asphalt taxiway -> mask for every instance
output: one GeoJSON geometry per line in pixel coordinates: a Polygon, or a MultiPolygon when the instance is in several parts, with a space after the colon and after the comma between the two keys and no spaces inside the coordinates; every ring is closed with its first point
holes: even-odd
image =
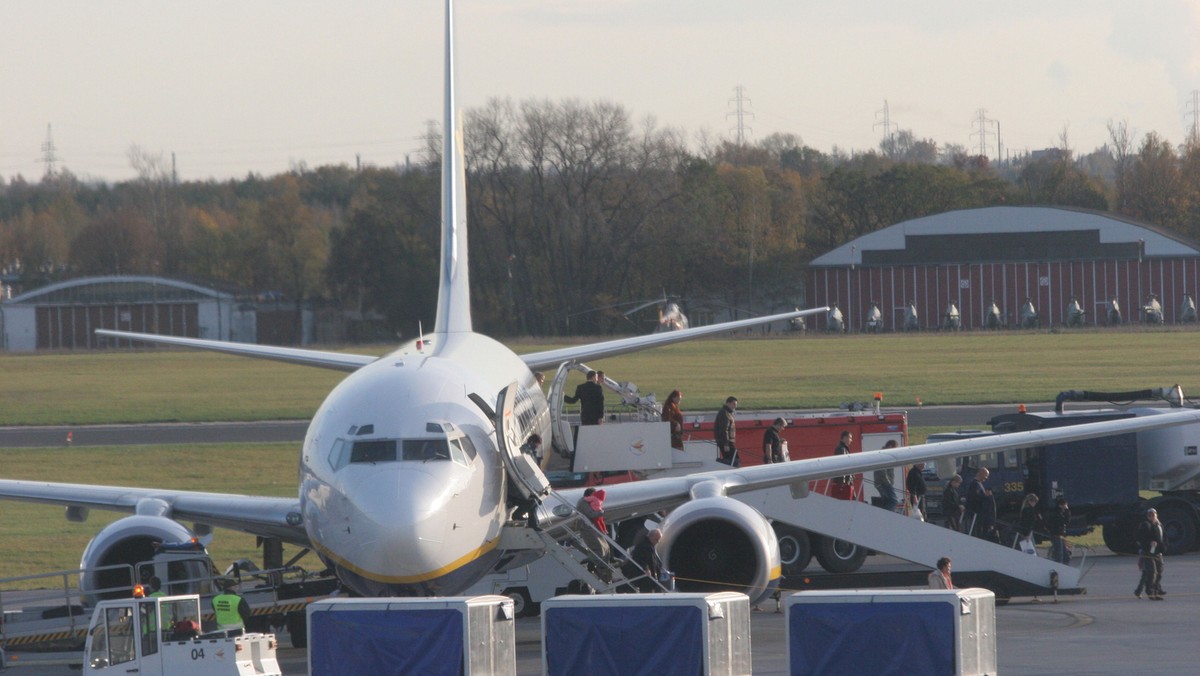
{"type": "MultiPolygon", "coordinates": [[[[1087,675],[1108,675],[1138,673],[1184,674],[1200,672],[1195,646],[1197,611],[1200,607],[1200,552],[1168,557],[1163,585],[1167,592],[1166,600],[1158,602],[1132,596],[1138,577],[1135,558],[1112,555],[1105,550],[1083,562],[1087,595],[1058,598],[1015,598],[1007,605],[996,609],[998,672],[1007,675],[1065,673],[1087,675]]],[[[788,674],[784,615],[770,608],[751,614],[754,675],[788,674]]],[[[523,675],[541,674],[540,618],[517,620],[517,671],[523,675]]],[[[279,656],[284,675],[299,675],[308,673],[305,651],[281,647],[279,656]]],[[[70,668],[30,664],[24,669],[9,661],[11,673],[72,674],[70,668]]],[[[280,645],[290,645],[286,635],[280,635],[280,645]]],[[[883,565],[871,559],[866,566],[883,565]]]]}
{"type": "MultiPolygon", "coordinates": [[[[0,448],[126,445],[156,444],[302,442],[308,425],[308,420],[286,420],[282,421],[84,425],[30,426],[0,427],[0,448]]],[[[1015,404],[974,406],[932,406],[907,409],[910,426],[932,426],[987,429],[987,422],[992,416],[1015,411],[1015,404]]],[[[1053,405],[1031,406],[1029,410],[1043,410],[1053,405]]],[[[821,409],[827,412],[836,409],[821,409]]]]}

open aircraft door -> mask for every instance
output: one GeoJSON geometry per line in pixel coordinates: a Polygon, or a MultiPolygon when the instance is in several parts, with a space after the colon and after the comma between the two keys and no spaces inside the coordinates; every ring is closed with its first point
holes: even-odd
{"type": "MultiPolygon", "coordinates": [[[[551,488],[550,483],[539,467],[535,458],[521,451],[524,442],[534,430],[521,422],[521,416],[518,412],[518,399],[522,391],[517,383],[513,382],[499,393],[497,402],[495,424],[497,436],[497,444],[512,486],[526,498],[533,497],[540,498],[548,494],[551,488]]],[[[543,440],[543,453],[548,451],[543,440]]]]}
{"type": "Polygon", "coordinates": [[[552,437],[553,448],[565,457],[572,457],[574,453],[574,438],[570,422],[563,412],[563,397],[567,378],[575,362],[564,362],[558,369],[551,383],[550,393],[548,399],[551,417],[552,437]]]}

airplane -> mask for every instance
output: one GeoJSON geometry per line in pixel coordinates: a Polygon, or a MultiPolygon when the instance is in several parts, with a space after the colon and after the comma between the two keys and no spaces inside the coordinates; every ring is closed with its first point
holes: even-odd
{"type": "MultiPolygon", "coordinates": [[[[440,279],[435,328],[382,357],[105,330],[96,333],[114,338],[213,351],[350,372],[325,398],[311,421],[299,455],[299,485],[296,499],[143,488],[0,480],[0,498],[66,506],[68,520],[83,521],[91,508],[130,513],[102,529],[88,544],[81,559],[81,592],[115,586],[97,567],[148,560],[158,543],[182,543],[214,527],[230,528],[314,550],[351,593],[366,596],[454,595],[493,570],[506,553],[500,539],[510,510],[508,491],[542,497],[537,520],[546,527],[569,518],[583,488],[544,493],[537,470],[521,463],[520,443],[533,432],[550,439],[550,407],[532,372],[572,361],[593,360],[827,311],[825,307],[519,355],[471,328],[462,133],[455,106],[453,0],[445,1],[445,76],[440,279]]],[[[605,509],[609,522],[668,509],[659,551],[689,591],[735,588],[758,600],[768,595],[781,577],[777,540],[766,518],[733,495],[780,486],[791,486],[800,510],[810,480],[938,459],[1200,422],[1200,410],[1011,434],[607,486],[605,509]]]]}

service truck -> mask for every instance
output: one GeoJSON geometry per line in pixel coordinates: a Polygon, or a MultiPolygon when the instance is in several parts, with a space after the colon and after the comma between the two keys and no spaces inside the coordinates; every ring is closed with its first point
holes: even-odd
{"type": "Polygon", "coordinates": [[[118,564],[95,569],[81,568],[0,580],[0,608],[3,612],[3,621],[0,625],[0,641],[11,651],[79,650],[83,646],[87,620],[98,603],[104,600],[129,598],[139,584],[158,577],[165,594],[197,593],[208,617],[212,615],[210,600],[217,592],[218,583],[234,582],[236,589],[252,609],[246,625],[252,630],[266,632],[273,628],[286,627],[292,639],[293,647],[303,648],[307,636],[305,607],[309,602],[328,595],[337,587],[337,580],[330,575],[310,573],[295,565],[261,570],[246,560],[232,566],[225,575],[218,573],[202,544],[185,543],[180,545],[161,545],[151,559],[134,565],[118,564]],[[104,587],[89,587],[79,582],[85,579],[103,579],[104,587]],[[39,591],[26,591],[32,586],[40,587],[39,591]]]}
{"type": "Polygon", "coordinates": [[[94,676],[108,676],[136,673],[142,676],[282,676],[276,657],[276,640],[273,634],[249,633],[234,635],[230,631],[209,631],[217,626],[202,624],[201,600],[197,594],[176,596],[155,596],[103,601],[96,605],[88,628],[83,660],[83,673],[94,676]]]}
{"type": "MultiPolygon", "coordinates": [[[[964,481],[962,493],[978,468],[987,467],[991,473],[988,482],[996,498],[998,519],[1006,525],[1015,522],[1021,500],[1027,493],[1036,493],[1044,510],[1051,508],[1059,497],[1066,498],[1074,519],[1069,533],[1079,534],[1101,526],[1105,545],[1116,553],[1136,553],[1135,532],[1147,509],[1154,507],[1164,528],[1168,554],[1200,550],[1197,534],[1200,530],[1200,426],[1190,425],[1166,429],[961,458],[958,465],[964,481]]],[[[1171,387],[1122,392],[1064,391],[1058,395],[1054,412],[1027,412],[1022,410],[993,417],[988,423],[992,429],[931,435],[929,441],[1050,428],[1164,413],[1171,409],[1154,407],[1065,411],[1066,401],[1125,403],[1142,400],[1164,400],[1172,409],[1189,405],[1179,385],[1171,387]]],[[[932,502],[940,513],[940,500],[932,502]]],[[[930,490],[940,498],[940,490],[930,490]]]]}

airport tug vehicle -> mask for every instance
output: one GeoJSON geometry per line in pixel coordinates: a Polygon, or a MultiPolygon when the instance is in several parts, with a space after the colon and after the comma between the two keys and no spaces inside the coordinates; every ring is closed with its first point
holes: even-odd
{"type": "Polygon", "coordinates": [[[102,601],[96,607],[89,626],[83,661],[83,673],[96,676],[135,673],[141,676],[282,676],[276,657],[276,637],[272,634],[220,631],[200,625],[203,617],[198,594],[178,596],[155,596],[102,601]]]}

